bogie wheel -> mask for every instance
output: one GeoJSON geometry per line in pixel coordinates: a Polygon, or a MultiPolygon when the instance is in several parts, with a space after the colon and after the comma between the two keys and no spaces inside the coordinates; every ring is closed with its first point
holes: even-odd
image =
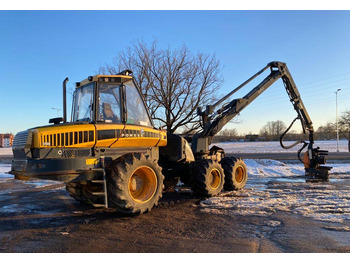
{"type": "Polygon", "coordinates": [[[199,195],[204,196],[214,196],[221,192],[223,188],[224,182],[224,173],[222,168],[218,162],[205,159],[201,159],[203,160],[196,161],[193,167],[193,171],[191,179],[191,187],[193,191],[199,195]]]}
{"type": "Polygon", "coordinates": [[[225,180],[224,189],[227,191],[238,190],[243,188],[247,182],[248,176],[247,168],[244,162],[241,158],[230,157],[226,157],[222,159],[221,164],[223,168],[225,175],[225,180]]]}
{"type": "Polygon", "coordinates": [[[108,170],[106,178],[107,180],[107,187],[109,207],[113,207],[121,212],[131,214],[141,214],[151,210],[156,205],[162,196],[164,176],[162,175],[161,168],[155,160],[149,159],[143,154],[137,153],[126,155],[114,161],[108,170]]]}

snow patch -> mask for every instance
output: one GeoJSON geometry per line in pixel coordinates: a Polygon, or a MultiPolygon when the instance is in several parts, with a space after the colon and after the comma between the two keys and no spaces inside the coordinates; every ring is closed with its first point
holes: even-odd
{"type": "MultiPolygon", "coordinates": [[[[260,141],[255,142],[225,142],[212,144],[219,147],[224,149],[226,153],[268,153],[291,152],[297,152],[302,146],[296,146],[290,149],[283,149],[280,145],[279,141],[266,141],[264,142],[260,141]]],[[[314,147],[319,147],[323,150],[327,150],[330,152],[337,152],[337,144],[336,140],[327,140],[323,141],[317,140],[314,143],[314,147]]],[[[348,152],[348,140],[339,140],[339,152],[348,152]]],[[[290,145],[296,141],[285,141],[285,145],[290,145]]]]}
{"type": "Polygon", "coordinates": [[[13,155],[12,148],[0,148],[0,156],[5,155],[13,155]]]}
{"type": "Polygon", "coordinates": [[[11,170],[11,165],[9,164],[3,164],[1,165],[0,166],[0,183],[6,182],[7,181],[14,178],[13,177],[13,176],[9,174],[5,174],[11,170]]]}
{"type": "MultiPolygon", "coordinates": [[[[272,160],[255,160],[249,159],[245,161],[249,174],[249,178],[246,188],[239,191],[226,192],[214,197],[201,201],[200,205],[203,211],[212,213],[234,215],[242,215],[269,216],[279,211],[283,211],[290,212],[321,221],[340,223],[350,220],[350,186],[349,182],[350,164],[340,164],[334,165],[333,173],[342,173],[341,180],[343,183],[322,182],[324,183],[306,183],[304,178],[300,178],[304,173],[304,169],[302,165],[288,165],[278,161],[272,160]]],[[[271,222],[271,226],[279,224],[271,222]]]]}
{"type": "MultiPolygon", "coordinates": [[[[62,182],[60,181],[47,180],[35,179],[26,181],[22,180],[14,180],[14,176],[10,174],[6,174],[11,170],[11,164],[0,164],[0,183],[6,183],[10,181],[8,180],[13,180],[14,182],[23,184],[36,188],[44,188],[53,185],[62,184],[62,182]]],[[[4,192],[3,190],[0,194],[3,194],[4,192]]],[[[15,190],[10,190],[13,191],[15,190]]]]}
{"type": "Polygon", "coordinates": [[[288,177],[302,175],[305,173],[304,168],[302,164],[298,165],[288,165],[282,162],[274,160],[262,159],[245,159],[244,161],[247,167],[249,176],[256,177],[288,177]]]}
{"type": "Polygon", "coordinates": [[[1,174],[6,173],[10,171],[11,169],[11,164],[0,164],[0,175],[3,175],[1,174]]]}

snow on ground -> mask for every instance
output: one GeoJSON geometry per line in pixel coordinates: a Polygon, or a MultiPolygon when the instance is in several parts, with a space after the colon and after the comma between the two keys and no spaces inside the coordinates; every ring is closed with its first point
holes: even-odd
{"type": "MultiPolygon", "coordinates": [[[[293,148],[287,150],[282,148],[279,143],[279,141],[268,141],[266,142],[227,142],[212,144],[224,149],[226,153],[267,153],[290,152],[296,152],[301,148],[301,144],[293,148]]],[[[336,140],[327,140],[325,141],[315,141],[315,147],[319,146],[322,150],[327,150],[330,152],[336,152],[337,147],[336,144],[336,140]]],[[[348,152],[348,144],[347,140],[339,140],[339,152],[348,152]]],[[[0,155],[12,155],[12,148],[0,148],[0,155]]],[[[285,141],[285,145],[289,145],[295,141],[285,141]]]]}
{"type": "Polygon", "coordinates": [[[13,154],[12,149],[13,148],[0,148],[0,156],[3,155],[12,155],[13,154]]]}
{"type": "MultiPolygon", "coordinates": [[[[290,149],[286,150],[281,147],[279,141],[267,141],[265,142],[225,142],[213,144],[224,149],[226,153],[267,153],[290,152],[297,152],[301,148],[302,144],[296,146],[290,149]]],[[[336,152],[337,148],[337,144],[336,140],[328,140],[324,141],[315,141],[314,146],[315,147],[319,146],[323,150],[327,150],[330,152],[336,152]]],[[[339,140],[339,152],[348,152],[348,140],[339,140]]],[[[285,141],[284,144],[287,145],[291,145],[294,141],[285,141]]]]}
{"type": "Polygon", "coordinates": [[[348,226],[350,221],[350,186],[348,185],[342,190],[336,190],[336,185],[320,183],[290,182],[275,181],[271,180],[264,184],[265,189],[258,188],[259,183],[254,187],[248,187],[240,191],[235,191],[221,194],[220,196],[209,198],[201,202],[201,206],[204,212],[238,215],[248,215],[269,216],[279,211],[284,211],[312,218],[316,220],[328,222],[341,223],[347,222],[348,226]]]}
{"type": "MultiPolygon", "coordinates": [[[[56,184],[63,184],[61,183],[63,182],[50,180],[36,179],[26,181],[22,180],[14,180],[14,176],[8,173],[11,169],[11,164],[0,164],[0,183],[10,183],[14,181],[16,182],[14,183],[23,183],[27,185],[29,185],[35,188],[41,188],[56,184]]],[[[3,194],[4,192],[5,191],[1,191],[0,194],[3,194]]],[[[11,190],[9,191],[13,191],[15,190],[11,190]]]]}
{"type": "MultiPolygon", "coordinates": [[[[303,177],[304,173],[302,164],[288,164],[274,160],[258,159],[246,159],[245,162],[247,166],[249,175],[248,183],[245,188],[239,191],[225,192],[216,197],[209,198],[201,202],[200,206],[204,212],[221,213],[232,215],[248,215],[269,216],[279,211],[285,211],[300,215],[321,221],[336,223],[341,226],[341,230],[350,231],[349,223],[350,221],[350,164],[333,164],[330,181],[319,183],[307,183],[303,177]]],[[[0,164],[0,183],[11,183],[15,182],[22,183],[35,188],[43,187],[58,183],[57,181],[40,180],[24,181],[12,180],[13,176],[5,173],[10,171],[11,166],[8,164],[0,164]]],[[[0,192],[0,195],[8,194],[8,192],[0,192]]]]}
{"type": "Polygon", "coordinates": [[[245,159],[244,161],[247,167],[249,176],[258,177],[286,177],[299,175],[303,175],[304,171],[302,165],[290,165],[279,161],[266,159],[245,159]]]}
{"type": "MultiPolygon", "coordinates": [[[[201,202],[201,206],[204,212],[222,213],[236,215],[248,215],[269,216],[278,211],[285,211],[322,221],[338,223],[350,222],[350,164],[335,164],[331,174],[329,182],[313,183],[307,183],[303,177],[304,173],[302,165],[288,164],[273,160],[257,160],[247,159],[245,162],[247,166],[249,175],[248,183],[243,190],[223,193],[218,196],[207,199],[201,202]]],[[[350,231],[348,225],[345,229],[350,231]]]]}
{"type": "Polygon", "coordinates": [[[9,172],[11,168],[11,164],[0,164],[0,175],[6,172],[9,172]]]}
{"type": "MultiPolygon", "coordinates": [[[[252,177],[262,178],[263,177],[284,177],[303,176],[305,173],[304,168],[302,163],[298,164],[287,164],[276,160],[264,159],[245,159],[244,161],[247,166],[249,176],[252,177]]],[[[331,166],[333,167],[330,172],[330,174],[350,174],[350,164],[332,164],[331,166]]]]}
{"type": "Polygon", "coordinates": [[[11,165],[9,164],[0,164],[0,183],[13,178],[13,176],[9,174],[5,174],[10,171],[11,167],[11,165]]]}

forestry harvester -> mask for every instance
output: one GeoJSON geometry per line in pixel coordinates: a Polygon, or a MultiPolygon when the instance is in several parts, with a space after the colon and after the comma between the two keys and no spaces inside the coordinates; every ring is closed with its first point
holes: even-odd
{"type": "Polygon", "coordinates": [[[32,128],[16,134],[13,146],[14,159],[12,163],[11,173],[18,179],[35,178],[57,180],[66,182],[66,189],[75,200],[89,203],[96,207],[110,207],[124,213],[143,213],[151,210],[158,202],[165,187],[176,184],[179,179],[199,195],[208,197],[216,195],[223,190],[238,190],[244,187],[248,177],[246,165],[242,159],[235,157],[226,157],[223,149],[214,146],[210,148],[213,137],[232,119],[236,116],[256,98],[276,81],[281,78],[292,104],[297,113],[297,117],[300,121],[304,132],[309,132],[309,142],[299,141],[289,146],[283,145],[283,137],[291,127],[291,125],[282,136],[280,142],[282,147],[289,148],[301,142],[303,146],[298,153],[298,158],[304,163],[307,176],[322,178],[328,178],[329,167],[323,166],[327,152],[313,147],[313,136],[314,132],[311,120],[305,108],[298,91],[285,63],[279,62],[272,62],[213,105],[208,105],[204,110],[198,108],[202,129],[191,137],[184,137],[154,128],[154,126],[143,97],[135,82],[131,70],[126,70],[116,75],[95,75],[77,83],[73,98],[71,122],[67,122],[66,99],[66,85],[68,78],[63,81],[63,117],[49,120],[50,125],[32,128]],[[234,99],[217,109],[215,109],[236,92],[267,69],[271,69],[269,75],[260,83],[242,98],[234,99]],[[307,146],[306,152],[301,159],[300,152],[307,146]]]}

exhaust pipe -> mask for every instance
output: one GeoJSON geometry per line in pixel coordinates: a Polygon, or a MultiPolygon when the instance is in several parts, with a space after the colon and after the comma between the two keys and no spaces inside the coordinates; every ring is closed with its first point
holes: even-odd
{"type": "Polygon", "coordinates": [[[63,123],[66,123],[67,121],[66,101],[66,84],[69,80],[69,79],[67,76],[63,82],[63,123]]]}

